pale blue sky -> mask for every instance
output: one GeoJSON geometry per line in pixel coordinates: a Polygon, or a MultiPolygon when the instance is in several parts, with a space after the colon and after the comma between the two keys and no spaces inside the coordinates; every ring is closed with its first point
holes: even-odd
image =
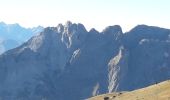
{"type": "Polygon", "coordinates": [[[64,23],[68,20],[69,20],[76,23],[82,23],[89,29],[93,27],[99,30],[99,31],[103,30],[106,26],[118,24],[121,25],[124,31],[127,31],[135,26],[139,24],[145,24],[154,26],[158,26],[168,28],[170,28],[170,0],[0,0],[0,21],[3,21],[10,24],[13,23],[18,23],[26,27],[31,27],[39,25],[46,26],[57,26],[59,22],[60,23],[64,23]]]}

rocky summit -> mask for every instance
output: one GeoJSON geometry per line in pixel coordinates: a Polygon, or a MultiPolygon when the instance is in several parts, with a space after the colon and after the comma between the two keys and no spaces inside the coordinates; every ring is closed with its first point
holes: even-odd
{"type": "Polygon", "coordinates": [[[142,25],[137,26],[130,31],[123,34],[121,27],[117,25],[106,27],[101,33],[94,29],[87,31],[83,25],[84,24],[76,24],[69,21],[64,25],[60,24],[56,27],[47,27],[42,32],[28,40],[28,41],[16,48],[8,51],[0,55],[0,99],[5,100],[80,100],[99,94],[116,91],[124,91],[137,89],[166,80],[170,78],[170,30],[157,27],[142,25]]]}

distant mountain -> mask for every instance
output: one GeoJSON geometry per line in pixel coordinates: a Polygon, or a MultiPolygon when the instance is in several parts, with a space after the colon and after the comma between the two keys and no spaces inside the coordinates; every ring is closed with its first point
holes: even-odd
{"type": "Polygon", "coordinates": [[[25,42],[34,35],[41,32],[43,29],[44,28],[40,26],[32,28],[25,28],[21,26],[18,24],[5,24],[4,22],[0,22],[0,53],[2,53],[8,50],[16,47],[20,45],[24,42],[25,42]]]}
{"type": "Polygon", "coordinates": [[[170,70],[169,72],[170,64],[169,60],[170,50],[170,30],[157,27],[153,27],[144,25],[140,25],[136,27],[129,32],[123,34],[120,26],[118,25],[106,27],[102,32],[92,29],[88,32],[82,24],[75,24],[68,21],[65,25],[60,24],[56,27],[47,27],[39,34],[33,37],[19,47],[6,52],[0,56],[0,97],[4,100],[16,100],[20,99],[25,100],[43,100],[41,99],[50,100],[81,100],[97,94],[115,91],[126,91],[144,87],[170,78],[170,70]]]}

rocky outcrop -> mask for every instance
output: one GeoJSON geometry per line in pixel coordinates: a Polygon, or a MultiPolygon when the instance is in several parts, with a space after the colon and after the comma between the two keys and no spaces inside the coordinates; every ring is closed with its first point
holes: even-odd
{"type": "Polygon", "coordinates": [[[110,94],[111,92],[119,90],[120,86],[121,86],[122,82],[125,78],[128,71],[128,60],[129,54],[127,50],[123,47],[121,46],[118,54],[113,58],[112,58],[108,64],[109,72],[108,79],[109,77],[109,81],[108,90],[110,94]]]}

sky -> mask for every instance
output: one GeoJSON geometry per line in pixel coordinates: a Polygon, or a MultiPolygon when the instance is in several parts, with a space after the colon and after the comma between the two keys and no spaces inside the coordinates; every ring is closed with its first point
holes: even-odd
{"type": "Polygon", "coordinates": [[[50,26],[56,26],[60,23],[64,23],[69,20],[73,22],[74,23],[80,23],[84,24],[88,31],[91,28],[95,28],[100,31],[102,31],[106,26],[113,25],[120,25],[122,28],[124,32],[129,30],[139,24],[145,24],[153,26],[157,26],[161,27],[168,28],[170,29],[170,0],[0,0],[0,21],[2,21],[8,24],[17,23],[18,23],[22,26],[27,27],[32,27],[36,26],[41,25],[45,27],[50,26]]]}

